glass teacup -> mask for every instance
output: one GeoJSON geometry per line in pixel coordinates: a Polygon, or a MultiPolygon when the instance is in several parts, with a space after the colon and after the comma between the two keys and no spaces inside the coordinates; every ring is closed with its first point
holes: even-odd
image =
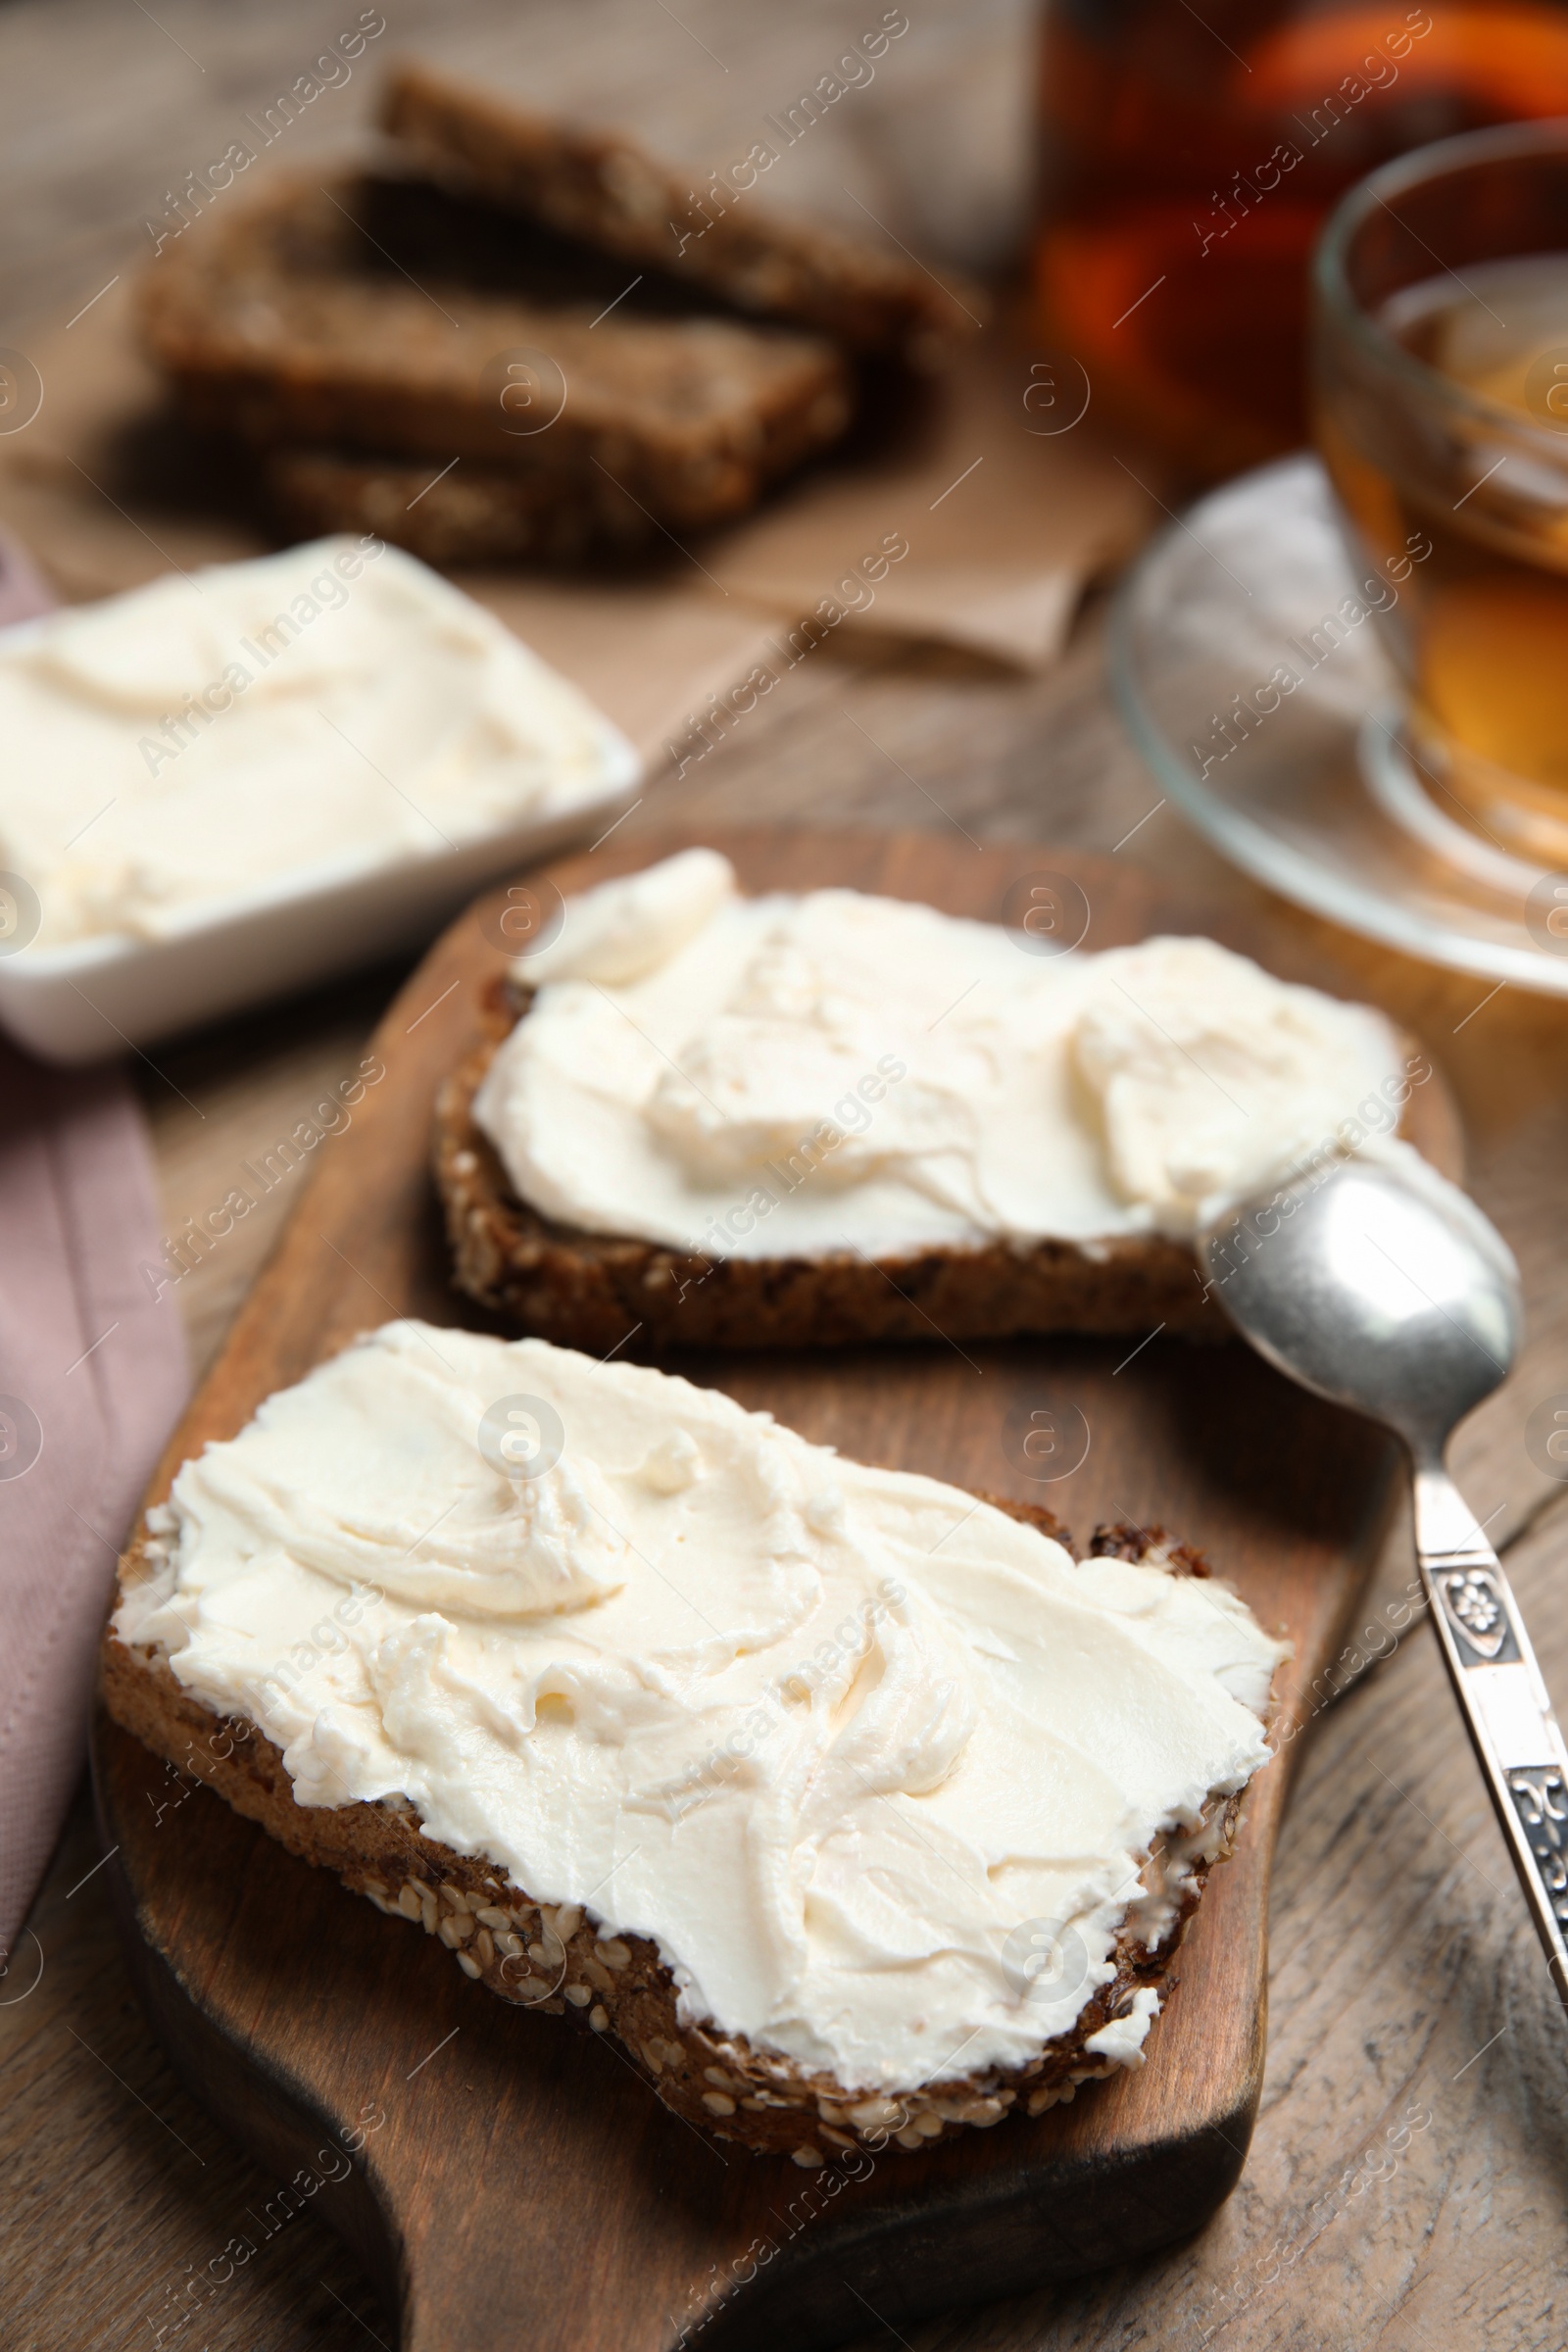
{"type": "Polygon", "coordinates": [[[1405,692],[1403,718],[1368,737],[1372,760],[1396,765],[1448,815],[1514,858],[1544,868],[1568,867],[1568,121],[1485,130],[1420,150],[1373,173],[1345,198],[1326,228],[1315,263],[1315,435],[1356,549],[1390,587],[1372,609],[1405,692]]]}

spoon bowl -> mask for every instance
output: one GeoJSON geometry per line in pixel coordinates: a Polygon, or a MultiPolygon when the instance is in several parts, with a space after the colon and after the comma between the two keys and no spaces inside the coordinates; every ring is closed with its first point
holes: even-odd
{"type": "Polygon", "coordinates": [[[1395,1164],[1346,1158],[1217,1220],[1200,1240],[1204,1270],[1231,1317],[1265,1357],[1307,1388],[1396,1429],[1417,1458],[1442,1449],[1451,1430],[1504,1379],[1517,1353],[1522,1322],[1517,1268],[1503,1240],[1466,1195],[1418,1164],[1414,1179],[1395,1164]]]}

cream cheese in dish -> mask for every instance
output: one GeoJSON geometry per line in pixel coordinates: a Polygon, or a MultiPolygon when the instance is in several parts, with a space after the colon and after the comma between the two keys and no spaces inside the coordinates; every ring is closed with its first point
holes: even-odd
{"type": "Polygon", "coordinates": [[[404,860],[433,858],[524,819],[547,819],[603,795],[636,770],[631,747],[576,688],[533,655],[496,617],[413,558],[370,537],[326,539],[274,556],[173,576],[88,607],[67,609],[0,635],[0,867],[25,877],[41,904],[40,949],[110,934],[153,939],[287,884],[335,881],[404,860]]]}
{"type": "Polygon", "coordinates": [[[1390,1137],[1410,1086],[1398,1038],[1381,1014],[1280,980],[1205,938],[1155,938],[1134,948],[1042,957],[1005,928],[840,889],[745,900],[718,854],[697,849],[568,903],[559,936],[515,968],[538,993],[485,1074],[472,1107],[520,1200],[560,1223],[724,1256],[764,1257],[1067,1240],[1087,1245],[1140,1233],[1189,1238],[1212,1213],[1352,1131],[1362,1149],[1408,1152],[1390,1137]]]}
{"type": "MultiPolygon", "coordinates": [[[[405,1795],[431,1837],[501,1865],[536,1899],[580,1905],[613,1932],[652,1936],[680,1987],[680,2014],[868,2091],[894,2091],[1027,2062],[1110,1980],[1117,1929],[1157,1945],[1215,1805],[1268,1760],[1262,1718],[1280,1647],[1225,1587],[1113,1559],[1078,1563],[1042,1534],[934,1480],[863,1467],[685,1380],[555,1348],[400,1322],[383,1327],[267,1402],[243,1434],[187,1463],[152,1523],[157,1568],[122,1600],[115,1629],[126,1642],[164,1645],[178,1682],[217,1711],[248,1716],[277,1743],[304,1805],[405,1795]],[[1036,1977],[1022,1958],[1045,1938],[1074,1963],[1036,1977]]],[[[1136,2064],[1157,2002],[1149,1992],[1086,2044],[1118,2065],[1136,2064]]]]}

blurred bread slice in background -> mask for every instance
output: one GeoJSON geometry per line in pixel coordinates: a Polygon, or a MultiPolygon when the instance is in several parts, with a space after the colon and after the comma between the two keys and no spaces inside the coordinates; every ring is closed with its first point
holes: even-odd
{"type": "Polygon", "coordinates": [[[525,471],[466,463],[432,478],[430,461],[386,453],[280,443],[262,452],[262,486],[272,514],[298,537],[373,533],[438,567],[534,563],[571,564],[636,563],[667,545],[652,514],[606,473],[577,474],[539,467],[525,471]]]}
{"type": "Polygon", "coordinates": [[[688,171],[655,157],[626,133],[552,118],[415,62],[393,67],[383,96],[382,126],[429,172],[626,262],[666,272],[750,312],[816,328],[858,352],[893,352],[917,364],[939,357],[977,329],[984,303],[971,287],[950,289],[930,270],[889,240],[855,235],[832,223],[747,200],[772,151],[764,137],[722,178],[715,172],[695,188],[688,171]]]}

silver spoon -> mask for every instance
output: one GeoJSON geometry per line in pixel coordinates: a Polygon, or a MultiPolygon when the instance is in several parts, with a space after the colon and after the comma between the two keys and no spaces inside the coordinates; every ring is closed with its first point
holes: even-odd
{"type": "Polygon", "coordinates": [[[1438,1177],[1367,1160],[1339,1159],[1229,1210],[1198,1237],[1199,1259],[1228,1315],[1264,1357],[1312,1392],[1386,1424],[1401,1438],[1412,1462],[1417,1559],[1447,1670],[1562,2001],[1568,1999],[1568,1753],[1508,1580],[1445,1467],[1446,1446],[1455,1426],[1502,1381],[1514,1360],[1522,1327],[1517,1268],[1503,1240],[1468,1198],[1438,1177]]]}

